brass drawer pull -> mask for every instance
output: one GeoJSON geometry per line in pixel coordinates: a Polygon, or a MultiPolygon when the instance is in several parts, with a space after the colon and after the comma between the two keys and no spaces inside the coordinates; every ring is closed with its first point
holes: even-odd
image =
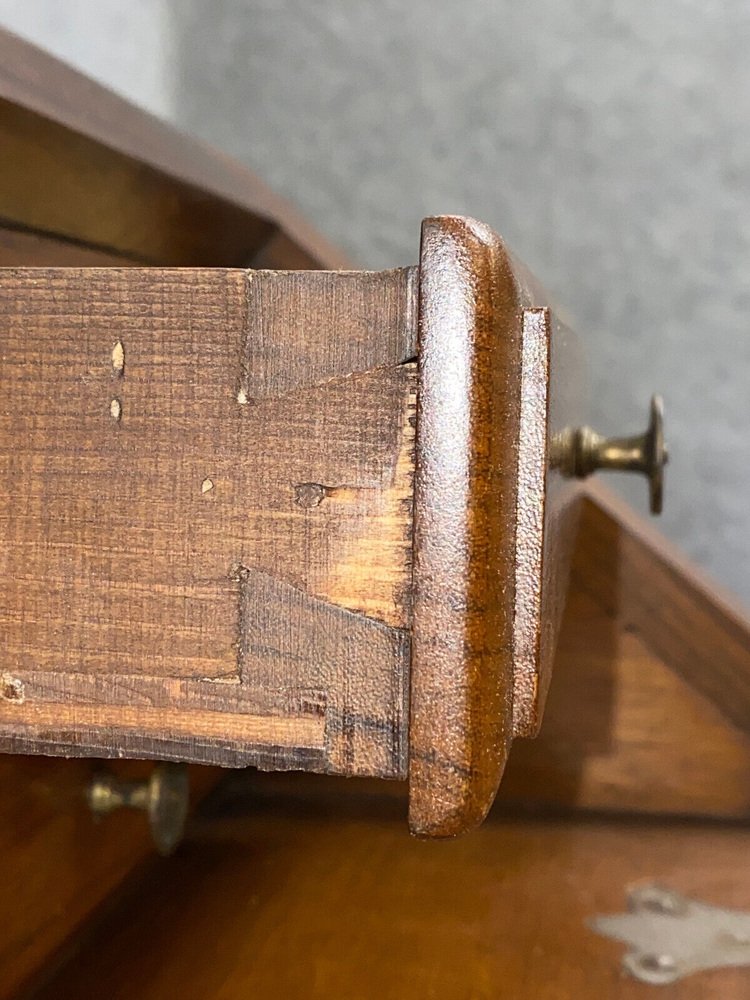
{"type": "Polygon", "coordinates": [[[651,400],[649,426],[643,434],[625,437],[604,437],[587,426],[562,432],[552,444],[552,463],[566,475],[579,478],[585,478],[600,470],[635,472],[645,475],[649,482],[650,509],[652,514],[660,514],[663,506],[664,468],[668,461],[668,452],[664,441],[663,422],[663,402],[660,396],[654,395],[651,400]]]}
{"type": "Polygon", "coordinates": [[[167,855],[172,853],[181,839],[187,815],[189,799],[189,777],[186,765],[168,762],[158,764],[153,770],[148,780],[139,782],[123,782],[107,771],[94,776],[87,791],[89,805],[95,817],[100,818],[121,808],[138,809],[146,812],[155,846],[160,854],[167,855]]]}

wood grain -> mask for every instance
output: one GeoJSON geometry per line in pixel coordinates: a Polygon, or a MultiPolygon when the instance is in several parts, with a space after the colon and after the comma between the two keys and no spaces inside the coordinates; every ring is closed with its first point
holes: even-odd
{"type": "Polygon", "coordinates": [[[142,262],[169,265],[249,266],[269,241],[274,243],[275,267],[344,267],[347,260],[251,171],[134,106],[78,72],[12,34],[0,30],[0,133],[4,155],[0,163],[0,215],[18,225],[128,255],[142,262]]]}
{"type": "Polygon", "coordinates": [[[7,319],[3,389],[11,405],[0,420],[4,437],[6,642],[0,722],[7,749],[136,755],[398,777],[405,773],[408,738],[414,833],[455,836],[479,822],[492,803],[513,735],[537,730],[564,593],[572,505],[548,473],[550,437],[569,409],[559,404],[574,384],[562,362],[569,338],[545,307],[530,306],[542,297],[492,232],[472,219],[442,218],[425,222],[421,267],[374,273],[198,269],[15,270],[0,278],[0,311],[7,319]],[[413,450],[417,385],[420,409],[417,457],[413,450]],[[410,641],[412,712],[407,725],[410,641]],[[416,518],[412,507],[414,469],[418,476],[416,518]]]}
{"type": "Polygon", "coordinates": [[[562,390],[569,373],[565,368],[553,382],[551,369],[562,367],[566,336],[496,234],[475,220],[442,216],[424,221],[420,262],[419,350],[420,376],[416,459],[410,743],[410,829],[421,836],[454,836],[480,823],[494,799],[514,734],[530,734],[538,729],[562,607],[575,520],[570,491],[548,480],[548,442],[558,423],[570,419],[570,409],[560,401],[574,394],[580,373],[562,390]]]}
{"type": "MultiPolygon", "coordinates": [[[[699,596],[704,614],[711,617],[717,651],[723,647],[722,620],[726,620],[732,637],[742,622],[741,611],[712,593],[711,584],[665,543],[600,487],[587,486],[569,591],[554,663],[553,677],[541,730],[536,740],[515,740],[497,799],[501,810],[533,809],[568,813],[586,811],[625,817],[630,814],[746,821],[750,816],[750,741],[746,733],[730,721],[719,702],[690,681],[678,656],[681,644],[670,641],[669,629],[688,627],[665,608],[661,619],[643,618],[638,625],[606,601],[607,591],[589,587],[589,529],[602,519],[640,537],[638,575],[627,561],[627,550],[616,546],[601,555],[606,561],[601,571],[641,590],[649,587],[651,560],[660,565],[665,559],[681,577],[684,591],[699,596]],[[658,629],[663,648],[674,650],[671,657],[661,657],[651,644],[651,629],[658,629]]],[[[405,797],[401,783],[381,783],[368,787],[368,795],[405,797]]],[[[745,647],[750,658],[750,628],[745,624],[745,647]]],[[[627,591],[623,590],[622,612],[630,607],[627,591]]],[[[318,785],[315,793],[325,797],[327,786],[318,785]]]]}
{"type": "Polygon", "coordinates": [[[551,687],[540,735],[534,740],[516,740],[497,799],[506,806],[605,812],[612,814],[644,814],[741,819],[750,818],[750,741],[718,709],[653,652],[638,633],[621,627],[580,584],[574,573],[559,642],[551,687]]]}
{"type": "Polygon", "coordinates": [[[720,709],[723,715],[742,731],[750,733],[750,641],[747,612],[726,595],[715,582],[704,578],[679,552],[604,488],[598,487],[591,492],[592,501],[586,510],[586,536],[578,554],[582,584],[617,621],[622,629],[635,630],[654,653],[720,709]]]}
{"type": "MultiPolygon", "coordinates": [[[[331,779],[323,786],[308,776],[266,776],[245,789],[244,797],[229,796],[193,830],[195,839],[176,857],[159,865],[132,900],[112,917],[40,997],[111,995],[112,1000],[147,1000],[179,995],[185,999],[294,998],[352,997],[404,1000],[408,998],[550,1000],[574,997],[615,1000],[648,1000],[654,990],[622,975],[619,964],[623,948],[594,934],[585,924],[593,915],[624,910],[626,887],[642,880],[655,880],[716,905],[746,907],[750,881],[745,862],[748,831],[711,825],[533,820],[492,818],[470,837],[448,844],[418,842],[403,835],[403,806],[375,800],[331,779]]],[[[657,992],[681,1000],[745,997],[747,992],[748,970],[726,970],[694,976],[657,992]]]]}
{"type": "Polygon", "coordinates": [[[553,683],[539,739],[516,743],[500,794],[504,801],[580,809],[746,819],[750,813],[750,741],[736,702],[750,674],[750,625],[745,615],[711,582],[601,484],[587,485],[573,562],[568,602],[556,656],[553,683]],[[731,690],[715,681],[731,673],[731,690]]]}
{"type": "Polygon", "coordinates": [[[136,263],[122,256],[112,254],[70,241],[30,231],[9,229],[0,225],[0,266],[5,267],[17,266],[24,267],[96,267],[116,266],[120,267],[136,263]]]}
{"type": "MultiPolygon", "coordinates": [[[[159,122],[20,39],[0,31],[0,113],[5,114],[0,176],[5,208],[12,210],[16,228],[0,227],[0,265],[58,267],[126,266],[137,262],[122,254],[134,242],[127,221],[146,218],[139,233],[171,257],[179,247],[189,250],[187,263],[220,263],[229,245],[239,246],[245,265],[265,253],[266,267],[342,267],[346,260],[246,169],[159,122]],[[142,233],[146,227],[163,227],[156,237],[142,233]],[[130,200],[137,191],[143,200],[137,208],[130,200]],[[43,227],[41,233],[28,230],[34,220],[43,227]],[[103,250],[112,233],[117,245],[103,250]],[[30,202],[26,182],[37,200],[30,202]],[[120,180],[113,190],[108,186],[113,178],[120,180]],[[47,232],[59,222],[59,232],[47,232]]],[[[98,919],[129,872],[154,852],[143,815],[118,813],[97,824],[92,822],[83,793],[94,766],[91,761],[3,755],[0,759],[0,843],[3,861],[3,889],[0,900],[3,941],[0,951],[0,995],[13,995],[23,984],[49,977],[88,921],[98,919]]],[[[215,769],[191,767],[191,799],[198,800],[219,776],[215,769]]],[[[124,778],[145,777],[153,765],[134,762],[112,762],[110,766],[124,778]]],[[[73,746],[47,748],[71,754],[73,746]]],[[[45,749],[38,739],[28,750],[45,749]]]]}
{"type": "Polygon", "coordinates": [[[410,830],[420,836],[452,836],[481,822],[497,790],[512,739],[514,574],[517,485],[514,442],[518,441],[520,416],[521,340],[520,294],[507,253],[495,234],[481,224],[461,219],[427,219],[423,224],[420,263],[419,349],[420,373],[415,491],[414,616],[412,631],[411,707],[409,740],[410,830]]]}
{"type": "Polygon", "coordinates": [[[273,232],[272,222],[241,211],[219,199],[207,198],[205,192],[176,180],[143,163],[124,157],[99,142],[0,98],[0,140],[4,152],[0,196],[0,218],[14,225],[82,243],[147,264],[237,266],[249,262],[273,232]]]}
{"type": "Polygon", "coordinates": [[[413,272],[324,273],[128,269],[8,270],[0,273],[0,312],[4,318],[0,427],[2,477],[1,624],[5,651],[0,724],[4,749],[163,757],[236,765],[245,763],[396,776],[404,772],[415,387],[413,272]]]}

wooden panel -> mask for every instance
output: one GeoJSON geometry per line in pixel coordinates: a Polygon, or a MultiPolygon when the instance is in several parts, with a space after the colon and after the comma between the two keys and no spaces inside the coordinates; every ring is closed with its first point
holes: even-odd
{"type": "Polygon", "coordinates": [[[269,240],[274,242],[275,266],[345,267],[346,259],[247,169],[140,110],[64,64],[9,33],[0,31],[0,133],[4,155],[0,161],[0,214],[17,225],[67,237],[159,264],[248,266],[269,240]]]}
{"type": "Polygon", "coordinates": [[[0,415],[2,450],[0,617],[5,654],[0,702],[0,731],[5,749],[164,757],[235,765],[244,763],[395,776],[404,773],[415,385],[412,270],[355,274],[123,269],[17,270],[0,273],[0,310],[4,318],[1,395],[15,402],[0,415]]]}
{"type": "Polygon", "coordinates": [[[151,167],[115,153],[110,148],[0,98],[0,141],[3,151],[0,192],[0,218],[15,225],[77,241],[148,264],[237,266],[248,263],[274,231],[271,222],[241,211],[218,198],[208,198],[203,190],[181,183],[151,167]]]}
{"type": "Polygon", "coordinates": [[[5,267],[15,266],[30,267],[88,267],[125,266],[133,261],[79,244],[40,234],[0,227],[0,266],[5,267]]]}
{"type": "Polygon", "coordinates": [[[410,727],[410,829],[420,836],[454,836],[480,823],[494,799],[514,735],[535,733],[543,706],[562,607],[575,522],[574,493],[548,475],[550,437],[572,417],[568,402],[581,383],[577,365],[567,361],[570,337],[551,316],[542,297],[491,230],[471,219],[444,217],[424,220],[420,264],[419,352],[420,379],[415,496],[414,606],[410,727]]]}
{"type": "Polygon", "coordinates": [[[582,584],[622,628],[637,630],[652,651],[721,710],[738,728],[750,733],[750,631],[746,609],[739,608],[714,581],[705,580],[671,545],[632,513],[625,504],[598,487],[586,515],[586,533],[578,554],[582,584]]]}
{"type": "Polygon", "coordinates": [[[746,818],[750,813],[750,742],[737,704],[750,677],[750,627],[746,617],[691,565],[601,485],[588,486],[575,553],[568,603],[557,652],[550,698],[538,740],[515,744],[500,796],[509,801],[611,811],[746,818]],[[726,678],[726,685],[715,683],[717,676],[726,678]]]}
{"type": "Polygon", "coordinates": [[[712,703],[690,686],[646,645],[642,635],[622,628],[602,610],[595,598],[583,589],[574,574],[561,635],[550,694],[539,738],[515,742],[499,793],[500,802],[570,809],[747,819],[750,815],[750,739],[727,720],[712,703]]]}
{"type": "MultiPolygon", "coordinates": [[[[655,990],[622,975],[619,966],[623,947],[596,936],[585,924],[593,915],[623,910],[626,887],[639,880],[656,880],[717,905],[746,907],[750,890],[746,830],[695,825],[491,819],[470,837],[448,844],[423,843],[404,836],[402,808],[355,796],[332,779],[324,785],[288,776],[262,776],[241,799],[233,797],[204,821],[180,855],[160,865],[140,890],[53,981],[40,997],[108,995],[113,1000],[165,998],[306,998],[348,997],[405,1000],[409,998],[555,1000],[572,998],[650,1000],[655,990]]],[[[700,974],[657,992],[673,1000],[746,997],[747,969],[700,974]]]]}

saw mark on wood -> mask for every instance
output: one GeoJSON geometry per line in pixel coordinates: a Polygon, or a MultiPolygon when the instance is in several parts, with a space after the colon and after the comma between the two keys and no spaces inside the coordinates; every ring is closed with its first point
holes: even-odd
{"type": "Polygon", "coordinates": [[[1,605],[5,670],[24,686],[0,688],[2,738],[80,753],[103,749],[146,757],[154,751],[188,759],[271,764],[394,777],[405,772],[413,431],[417,380],[411,310],[403,305],[405,274],[272,275],[267,272],[97,269],[75,273],[62,269],[2,276],[0,298],[12,319],[0,381],[15,404],[6,441],[23,440],[12,479],[2,507],[12,535],[5,539],[1,605]],[[303,698],[327,734],[315,750],[273,739],[273,720],[310,716],[303,698]],[[48,342],[61,361],[56,397],[25,374],[48,342]],[[98,733],[99,706],[122,710],[123,722],[98,733]],[[163,711],[161,732],[154,723],[124,715],[138,706],[163,711]],[[267,720],[242,732],[238,715],[267,720]],[[233,735],[210,716],[225,713],[234,727],[233,735]],[[184,712],[187,726],[173,725],[169,711],[184,712]],[[81,378],[81,359],[91,357],[88,379],[81,378]]]}

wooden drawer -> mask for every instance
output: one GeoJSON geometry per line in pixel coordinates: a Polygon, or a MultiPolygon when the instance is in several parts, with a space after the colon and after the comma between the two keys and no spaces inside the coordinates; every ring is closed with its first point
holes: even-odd
{"type": "MultiPolygon", "coordinates": [[[[586,409],[580,352],[540,289],[489,228],[471,219],[426,219],[413,267],[358,273],[249,173],[173,132],[22,43],[0,33],[0,291],[1,633],[4,642],[0,711],[9,933],[0,962],[0,995],[19,995],[49,982],[47,995],[209,995],[287,995],[485,996],[641,996],[652,992],[619,976],[617,948],[584,932],[583,921],[599,910],[617,909],[631,879],[655,876],[720,905],[746,905],[740,871],[750,774],[750,646],[747,619],[604,490],[574,488],[569,450],[586,409]],[[185,854],[157,869],[159,892],[132,877],[130,903],[117,905],[116,889],[150,852],[133,817],[90,826],[83,799],[91,765],[39,756],[156,758],[356,777],[344,787],[336,777],[236,774],[193,824],[185,854]],[[479,824],[494,799],[513,738],[538,732],[554,662],[556,675],[539,739],[517,741],[500,794],[505,812],[458,845],[421,844],[407,839],[404,818],[420,836],[449,837],[479,824]],[[528,806],[565,815],[559,822],[518,816],[528,806]]],[[[744,996],[742,974],[726,972],[711,980],[721,996],[744,996]]],[[[194,767],[197,795],[216,782],[218,770],[194,767]]]]}

